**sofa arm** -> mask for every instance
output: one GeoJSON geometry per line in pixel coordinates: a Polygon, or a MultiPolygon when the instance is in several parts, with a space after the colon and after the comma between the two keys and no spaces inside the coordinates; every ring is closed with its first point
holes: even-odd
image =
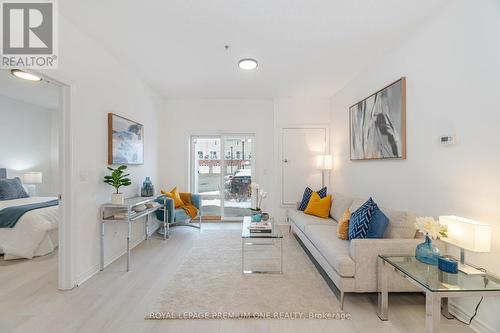
{"type": "MultiPolygon", "coordinates": [[[[420,239],[354,239],[350,241],[349,253],[355,264],[356,289],[361,292],[373,292],[377,291],[377,269],[378,255],[415,255],[416,246],[424,240],[420,239]]],[[[398,279],[392,282],[389,287],[391,291],[406,291],[407,286],[402,279],[398,279]]]]}
{"type": "MultiPolygon", "coordinates": [[[[167,219],[167,223],[172,223],[174,220],[175,209],[174,208],[174,200],[164,195],[158,197],[155,201],[163,205],[164,203],[164,199],[166,199],[166,204],[168,212],[167,219]]],[[[164,217],[164,211],[158,210],[156,212],[156,216],[158,220],[163,221],[164,217]]]]}

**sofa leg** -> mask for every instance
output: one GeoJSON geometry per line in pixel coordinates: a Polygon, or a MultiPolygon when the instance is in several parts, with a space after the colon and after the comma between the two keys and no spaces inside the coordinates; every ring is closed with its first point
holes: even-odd
{"type": "Polygon", "coordinates": [[[344,305],[345,294],[342,290],[340,296],[340,310],[343,311],[344,305]]]}

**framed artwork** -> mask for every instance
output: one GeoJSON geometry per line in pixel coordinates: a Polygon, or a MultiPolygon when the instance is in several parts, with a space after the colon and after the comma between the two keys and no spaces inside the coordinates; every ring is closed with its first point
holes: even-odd
{"type": "Polygon", "coordinates": [[[112,113],[108,113],[108,164],[126,164],[131,165],[144,163],[144,126],[136,122],[112,113]]]}
{"type": "Polygon", "coordinates": [[[385,87],[359,102],[349,108],[350,135],[350,160],[399,159],[406,159],[406,79],[403,77],[398,80],[385,87]]]}

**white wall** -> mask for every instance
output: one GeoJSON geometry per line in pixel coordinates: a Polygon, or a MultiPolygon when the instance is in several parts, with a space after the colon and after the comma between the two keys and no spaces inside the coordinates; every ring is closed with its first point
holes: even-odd
{"type": "MultiPolygon", "coordinates": [[[[420,214],[436,216],[450,214],[473,218],[493,225],[492,253],[480,254],[466,253],[470,261],[500,276],[500,191],[500,163],[498,125],[500,121],[500,109],[498,101],[500,82],[500,2],[493,0],[481,1],[481,5],[475,2],[461,0],[454,2],[441,13],[432,18],[384,57],[358,76],[331,99],[334,166],[332,186],[338,191],[360,196],[372,196],[383,205],[414,211],[420,214]],[[349,157],[348,128],[348,107],[401,76],[407,76],[407,160],[350,162],[349,157]],[[459,144],[448,147],[438,145],[438,135],[452,134],[457,136],[459,144]]],[[[500,320],[497,309],[500,305],[500,299],[490,298],[484,300],[477,317],[476,327],[500,332],[500,320]]],[[[478,298],[468,300],[460,299],[454,304],[471,314],[478,298]]]]}
{"type": "Polygon", "coordinates": [[[52,120],[58,116],[57,111],[6,97],[0,95],[0,116],[2,127],[0,134],[0,167],[8,168],[8,177],[21,177],[27,171],[41,171],[43,176],[43,183],[37,185],[36,196],[54,196],[58,194],[57,165],[54,161],[58,157],[53,155],[53,139],[57,140],[58,127],[52,120]]]}
{"type": "Polygon", "coordinates": [[[273,203],[276,208],[276,217],[279,222],[284,222],[286,218],[286,211],[287,207],[282,207],[280,194],[281,188],[281,166],[282,162],[280,159],[280,137],[282,128],[287,127],[301,125],[322,125],[329,126],[330,120],[330,106],[328,98],[314,98],[278,98],[274,100],[275,125],[274,130],[275,159],[274,170],[275,175],[273,189],[276,194],[274,198],[273,203]]]}
{"type": "Polygon", "coordinates": [[[278,155],[278,147],[280,128],[291,125],[329,124],[330,118],[329,100],[317,98],[281,98],[273,100],[172,100],[167,102],[165,110],[160,117],[161,128],[160,139],[161,143],[160,164],[160,182],[167,190],[177,185],[183,190],[187,190],[188,176],[188,136],[193,133],[198,134],[219,132],[224,133],[256,133],[256,181],[270,193],[264,206],[280,223],[285,220],[286,208],[280,207],[280,168],[281,162],[278,155]]]}
{"type": "Polygon", "coordinates": [[[188,191],[188,185],[189,135],[196,134],[238,133],[255,134],[255,140],[256,180],[269,194],[266,205],[262,208],[267,209],[273,208],[268,204],[274,199],[274,193],[272,193],[274,152],[273,148],[273,104],[271,100],[171,100],[166,103],[165,111],[160,114],[160,133],[159,137],[160,147],[160,183],[162,187],[168,190],[175,186],[184,191],[188,191]]]}
{"type": "MultiPolygon", "coordinates": [[[[46,71],[47,75],[71,85],[71,111],[73,116],[74,156],[77,171],[73,186],[76,196],[76,227],[74,231],[78,240],[76,270],[79,284],[98,271],[99,264],[100,242],[99,205],[109,202],[112,189],[102,181],[107,165],[107,113],[112,112],[142,123],[145,128],[145,165],[128,167],[134,184],[124,191],[127,197],[138,195],[141,184],[146,176],[151,176],[153,180],[157,179],[158,161],[158,119],[157,115],[162,106],[163,100],[145,84],[95,42],[76,28],[72,24],[61,16],[59,33],[60,55],[59,69],[46,71]]],[[[125,252],[126,236],[126,225],[108,225],[105,241],[106,263],[125,252]]],[[[136,243],[143,238],[144,223],[139,221],[134,224],[132,242],[136,243]]]]}

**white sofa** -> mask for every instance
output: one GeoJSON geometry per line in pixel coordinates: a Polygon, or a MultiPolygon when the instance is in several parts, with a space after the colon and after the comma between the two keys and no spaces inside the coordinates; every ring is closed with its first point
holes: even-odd
{"type": "MultiPolygon", "coordinates": [[[[354,198],[338,193],[333,193],[330,214],[331,218],[324,219],[305,214],[301,210],[289,209],[287,214],[293,231],[317,262],[340,291],[340,297],[341,309],[343,306],[345,293],[354,293],[377,292],[377,260],[379,254],[394,255],[414,255],[417,244],[421,243],[422,239],[415,238],[416,232],[414,224],[415,216],[411,213],[379,207],[388,218],[390,222],[382,239],[355,239],[351,241],[339,239],[337,235],[338,221],[348,207],[352,213],[368,199],[354,198]]],[[[398,292],[410,292],[418,290],[402,277],[393,272],[394,276],[389,278],[389,291],[398,292]]]]}

